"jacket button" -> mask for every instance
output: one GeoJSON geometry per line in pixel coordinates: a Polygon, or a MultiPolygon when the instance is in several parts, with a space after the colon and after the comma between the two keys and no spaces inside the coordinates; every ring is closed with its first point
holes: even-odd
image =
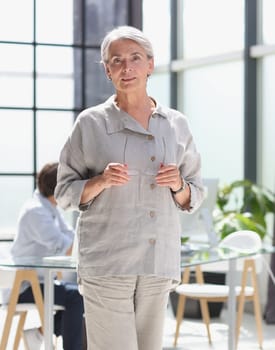
{"type": "Polygon", "coordinates": [[[154,138],[154,136],[152,135],[148,135],[148,140],[153,140],[154,138]]]}
{"type": "Polygon", "coordinates": [[[149,242],[152,246],[153,245],[156,243],[156,239],[151,238],[150,240],[149,238],[149,242]]]}
{"type": "Polygon", "coordinates": [[[150,211],[150,216],[152,219],[155,215],[155,212],[154,211],[150,211]]]}
{"type": "Polygon", "coordinates": [[[150,186],[150,187],[152,190],[157,186],[153,183],[151,183],[150,186]]]}
{"type": "Polygon", "coordinates": [[[155,161],[156,157],[155,159],[155,156],[152,156],[151,159],[152,162],[155,161]]]}

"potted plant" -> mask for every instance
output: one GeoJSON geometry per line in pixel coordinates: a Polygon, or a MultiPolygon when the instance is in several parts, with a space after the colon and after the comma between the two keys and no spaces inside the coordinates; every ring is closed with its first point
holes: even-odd
{"type": "Polygon", "coordinates": [[[217,207],[214,213],[214,218],[215,230],[221,239],[233,232],[239,230],[252,230],[258,233],[263,240],[267,235],[267,216],[270,214],[275,213],[275,195],[269,190],[250,181],[250,180],[245,179],[236,181],[222,187],[218,190],[217,201],[217,207]]]}

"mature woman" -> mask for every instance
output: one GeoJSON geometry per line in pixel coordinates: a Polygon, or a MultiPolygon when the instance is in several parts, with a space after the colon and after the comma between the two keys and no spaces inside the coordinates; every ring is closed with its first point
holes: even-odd
{"type": "Polygon", "coordinates": [[[60,207],[80,210],[78,227],[79,253],[78,275],[84,298],[86,324],[89,349],[105,350],[160,350],[162,346],[162,334],[169,291],[180,279],[180,229],[178,210],[194,211],[202,202],[203,188],[200,175],[200,157],[197,151],[185,117],[179,112],[160,105],[146,93],[147,78],[153,73],[154,65],[152,45],[140,30],[126,25],[113,30],[106,35],[101,46],[102,61],[107,76],[112,82],[116,92],[105,103],[84,110],[77,119],[71,134],[61,152],[57,185],[55,194],[60,207]]]}

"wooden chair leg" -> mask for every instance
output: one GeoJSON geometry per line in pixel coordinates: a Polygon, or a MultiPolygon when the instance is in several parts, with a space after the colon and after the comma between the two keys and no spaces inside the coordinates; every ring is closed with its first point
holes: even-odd
{"type": "Polygon", "coordinates": [[[20,313],[20,314],[18,323],[17,328],[16,334],[13,347],[13,350],[17,350],[19,346],[20,340],[21,339],[24,326],[27,314],[27,311],[23,312],[20,313]]]}
{"type": "MultiPolygon", "coordinates": [[[[206,300],[204,299],[199,299],[202,316],[204,322],[206,326],[207,333],[209,342],[209,344],[212,344],[212,342],[210,330],[210,317],[209,313],[208,304],[206,300]]],[[[196,282],[200,284],[204,284],[204,280],[203,273],[200,266],[201,265],[197,265],[195,269],[196,277],[196,282]]]]}
{"type": "Polygon", "coordinates": [[[262,348],[263,342],[263,341],[262,320],[260,302],[259,293],[258,287],[256,270],[255,265],[255,260],[251,261],[251,273],[252,285],[254,289],[253,303],[256,325],[258,335],[258,339],[259,347],[262,348]]]}
{"type": "MultiPolygon", "coordinates": [[[[6,317],[0,345],[0,350],[6,350],[12,323],[13,318],[16,313],[16,307],[18,300],[20,292],[20,288],[23,281],[29,281],[31,285],[34,297],[35,302],[37,306],[41,321],[42,328],[44,324],[44,314],[43,299],[42,294],[37,276],[36,270],[17,270],[16,273],[9,302],[7,309],[6,317]]],[[[16,342],[19,342],[16,337],[16,342]]],[[[23,322],[23,319],[20,321],[23,322]]],[[[21,334],[22,332],[17,333],[21,334]]]]}
{"type": "Polygon", "coordinates": [[[33,271],[29,271],[28,276],[28,280],[30,283],[32,288],[34,299],[40,318],[42,330],[43,330],[44,324],[44,306],[42,293],[40,287],[39,281],[38,280],[36,271],[32,270],[33,271]]]}
{"type": "MultiPolygon", "coordinates": [[[[176,318],[176,327],[173,346],[176,347],[178,339],[181,322],[182,322],[184,313],[186,298],[184,295],[179,295],[178,302],[176,318]]],[[[187,267],[184,271],[182,281],[182,283],[188,283],[189,281],[190,273],[190,269],[187,267]]]]}
{"type": "Polygon", "coordinates": [[[10,331],[13,317],[15,315],[16,309],[16,305],[17,303],[20,290],[21,283],[20,276],[20,271],[17,271],[15,278],[9,303],[7,309],[6,317],[0,345],[0,350],[6,350],[10,331]]]}
{"type": "Polygon", "coordinates": [[[210,330],[210,319],[208,305],[207,301],[203,299],[200,299],[200,306],[203,319],[204,322],[206,326],[207,333],[209,342],[209,344],[212,344],[212,342],[210,330]]]}
{"type": "Polygon", "coordinates": [[[237,346],[240,334],[240,332],[242,321],[243,314],[244,310],[245,298],[245,288],[247,284],[248,266],[247,261],[244,262],[242,277],[241,285],[241,289],[240,294],[238,298],[238,307],[237,311],[236,328],[236,348],[237,346]]]}
{"type": "Polygon", "coordinates": [[[185,307],[186,297],[183,295],[179,295],[178,302],[177,312],[176,317],[176,329],[174,339],[174,347],[178,346],[177,345],[178,338],[179,334],[180,326],[183,319],[184,311],[185,307]]]}

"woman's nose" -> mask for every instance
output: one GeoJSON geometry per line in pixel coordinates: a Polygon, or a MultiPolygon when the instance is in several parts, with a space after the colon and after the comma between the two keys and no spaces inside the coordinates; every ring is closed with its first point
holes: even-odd
{"type": "Polygon", "coordinates": [[[123,64],[123,71],[125,71],[126,72],[131,70],[132,69],[131,62],[127,60],[125,60],[123,64]]]}

